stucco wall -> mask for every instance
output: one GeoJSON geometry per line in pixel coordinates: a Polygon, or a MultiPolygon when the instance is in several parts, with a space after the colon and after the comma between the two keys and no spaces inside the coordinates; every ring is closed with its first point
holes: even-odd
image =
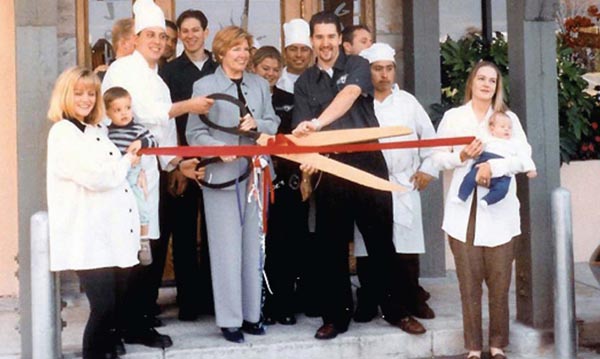
{"type": "Polygon", "coordinates": [[[14,4],[11,0],[0,6],[0,42],[6,51],[0,51],[0,82],[2,86],[0,97],[0,107],[2,111],[2,130],[0,134],[0,161],[2,168],[0,175],[0,202],[2,209],[0,216],[0,295],[16,295],[18,291],[18,281],[15,275],[17,268],[15,258],[18,248],[18,200],[17,193],[18,189],[17,172],[17,130],[16,97],[15,28],[14,4]]]}
{"type": "Polygon", "coordinates": [[[573,236],[574,258],[575,262],[587,262],[595,249],[600,243],[600,211],[597,206],[600,202],[600,161],[596,160],[594,161],[575,161],[568,164],[564,164],[561,168],[561,186],[566,188],[571,192],[573,227],[573,236]]]}

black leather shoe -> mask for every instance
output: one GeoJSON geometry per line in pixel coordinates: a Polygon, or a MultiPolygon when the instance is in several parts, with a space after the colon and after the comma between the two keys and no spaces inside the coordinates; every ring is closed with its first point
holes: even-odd
{"type": "Polygon", "coordinates": [[[221,328],[222,333],[224,338],[228,341],[236,343],[242,343],[244,342],[244,338],[243,334],[240,329],[241,328],[221,328]]]}
{"type": "Polygon", "coordinates": [[[347,327],[341,330],[337,328],[334,324],[330,323],[321,326],[317,331],[314,338],[322,340],[327,340],[335,338],[339,334],[343,333],[347,331],[347,327]]]}
{"type": "Polygon", "coordinates": [[[132,331],[128,331],[124,333],[123,338],[125,343],[132,344],[139,344],[150,347],[157,348],[166,348],[170,347],[174,344],[171,339],[168,335],[164,335],[159,333],[153,328],[147,328],[145,329],[140,329],[132,331]]]}
{"type": "Polygon", "coordinates": [[[295,316],[291,314],[292,315],[287,315],[279,317],[278,322],[283,325],[295,325],[297,322],[295,316]]]}
{"type": "Polygon", "coordinates": [[[252,323],[251,322],[243,321],[241,329],[245,332],[252,335],[265,335],[266,333],[265,327],[263,326],[262,322],[252,323]]]}
{"type": "Polygon", "coordinates": [[[417,306],[417,307],[410,311],[413,316],[418,318],[425,319],[431,319],[435,318],[435,313],[431,307],[426,303],[422,303],[418,305],[417,306]]]}

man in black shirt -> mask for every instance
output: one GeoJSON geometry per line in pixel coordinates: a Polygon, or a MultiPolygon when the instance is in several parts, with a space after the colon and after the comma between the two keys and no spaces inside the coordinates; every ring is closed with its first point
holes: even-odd
{"type": "MultiPolygon", "coordinates": [[[[315,254],[320,275],[323,324],[316,332],[316,339],[330,339],[347,330],[352,314],[353,302],[348,270],[348,243],[353,237],[355,221],[364,238],[368,253],[374,263],[373,271],[379,279],[373,286],[385,320],[407,332],[414,334],[425,333],[425,328],[394,303],[394,298],[398,296],[398,287],[391,278],[393,256],[395,252],[392,240],[392,198],[390,193],[371,189],[324,173],[316,192],[317,221],[316,226],[318,249],[315,254]]],[[[368,61],[358,56],[347,56],[340,50],[341,40],[341,26],[338,17],[329,12],[321,12],[314,15],[310,22],[311,39],[318,62],[302,74],[295,84],[295,102],[293,122],[296,127],[293,132],[296,136],[303,136],[325,127],[330,130],[372,127],[378,126],[373,107],[373,88],[368,61]]],[[[358,168],[383,178],[388,179],[388,171],[382,152],[332,154],[331,158],[358,168]]],[[[309,172],[315,171],[311,166],[302,165],[303,169],[309,172]]]]}
{"type": "MultiPolygon", "coordinates": [[[[162,173],[161,180],[160,219],[161,237],[158,243],[161,247],[161,258],[153,258],[158,263],[156,276],[160,278],[164,265],[169,237],[173,236],[173,260],[177,289],[177,301],[179,308],[178,318],[185,321],[195,320],[201,312],[212,312],[213,308],[206,230],[203,212],[202,193],[195,182],[179,175],[178,170],[171,173],[162,173]],[[201,269],[198,268],[197,247],[197,222],[199,212],[201,219],[201,269]]],[[[159,74],[170,89],[171,99],[175,102],[191,98],[194,82],[202,77],[213,73],[218,65],[212,58],[211,53],[204,48],[204,43],[208,35],[207,20],[204,14],[198,10],[186,10],[177,18],[178,35],[184,46],[184,51],[179,57],[161,67],[159,74]]],[[[176,118],[178,142],[180,146],[188,145],[184,134],[189,114],[184,114],[176,118]]],[[[159,279],[154,293],[158,294],[159,279]]]]}

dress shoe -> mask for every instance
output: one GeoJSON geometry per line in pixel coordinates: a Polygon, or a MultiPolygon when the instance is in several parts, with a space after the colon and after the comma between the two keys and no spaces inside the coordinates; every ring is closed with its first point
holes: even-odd
{"type": "Polygon", "coordinates": [[[415,317],[422,319],[431,319],[435,318],[435,313],[430,306],[426,303],[422,303],[418,305],[412,310],[410,310],[411,314],[415,317]]]}
{"type": "Polygon", "coordinates": [[[139,344],[150,347],[157,348],[166,348],[170,347],[174,344],[171,339],[168,335],[164,335],[159,333],[153,328],[147,328],[143,329],[138,329],[131,331],[126,331],[123,336],[124,342],[130,344],[139,344]]]}
{"type": "Polygon", "coordinates": [[[496,354],[492,356],[491,355],[490,353],[490,358],[493,359],[507,359],[506,355],[499,353],[496,354]]]}
{"type": "Polygon", "coordinates": [[[293,314],[289,314],[291,315],[286,315],[279,317],[278,322],[283,325],[294,325],[297,323],[296,318],[293,314]]]}
{"type": "Polygon", "coordinates": [[[326,340],[335,338],[339,334],[343,333],[347,331],[347,328],[342,330],[338,329],[337,329],[335,325],[331,323],[329,323],[321,326],[317,331],[315,335],[316,340],[317,339],[326,340]]]}
{"type": "Polygon", "coordinates": [[[399,327],[400,329],[410,334],[422,334],[426,332],[426,330],[422,324],[411,316],[407,316],[407,317],[400,319],[396,324],[395,322],[395,326],[399,327]]]}
{"type": "Polygon", "coordinates": [[[236,328],[221,328],[221,332],[222,332],[224,338],[228,341],[236,343],[243,343],[244,341],[244,336],[240,329],[241,328],[234,327],[236,328]]]}
{"type": "Polygon", "coordinates": [[[265,335],[266,331],[264,325],[260,321],[255,323],[247,322],[248,321],[243,321],[242,326],[242,330],[247,333],[253,335],[265,335]]]}

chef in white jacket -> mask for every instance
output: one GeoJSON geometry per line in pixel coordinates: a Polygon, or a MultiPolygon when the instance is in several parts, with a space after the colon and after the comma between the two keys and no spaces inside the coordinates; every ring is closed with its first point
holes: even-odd
{"type": "MultiPolygon", "coordinates": [[[[186,113],[207,113],[213,101],[204,97],[197,97],[172,104],[168,87],[158,74],[158,62],[164,50],[167,39],[164,14],[160,8],[151,0],[137,0],[133,6],[135,18],[135,51],[130,55],[120,58],[111,64],[103,80],[102,87],[103,92],[112,87],[119,86],[127,90],[131,95],[134,121],[145,126],[157,139],[160,147],[177,146],[177,135],[174,117],[186,113]]],[[[147,331],[145,327],[150,321],[144,320],[145,324],[135,323],[141,321],[136,317],[149,315],[154,303],[146,303],[151,296],[149,293],[155,285],[156,277],[162,275],[162,269],[156,262],[147,269],[135,268],[132,273],[130,293],[137,299],[132,299],[130,314],[136,328],[132,329],[133,334],[126,341],[153,346],[169,346],[170,340],[158,336],[156,332],[147,331]]],[[[150,214],[149,231],[149,239],[156,239],[160,238],[159,221],[159,175],[156,156],[143,156],[141,164],[146,176],[148,196],[147,200],[150,214]]],[[[184,160],[174,156],[160,156],[160,166],[163,171],[177,171],[182,183],[185,177],[193,178],[203,175],[203,170],[195,171],[196,159],[184,160]]]]}
{"type": "MultiPolygon", "coordinates": [[[[394,268],[398,273],[391,274],[399,277],[405,287],[403,304],[408,313],[417,317],[430,319],[435,315],[423,300],[426,292],[418,285],[419,268],[418,254],[425,252],[425,248],[421,212],[421,203],[419,191],[424,189],[432,179],[437,178],[438,172],[433,165],[431,158],[432,150],[428,148],[411,148],[383,151],[389,173],[389,180],[410,189],[408,192],[393,192],[393,240],[397,254],[394,268]]],[[[414,96],[395,85],[395,50],[385,43],[377,43],[359,54],[370,62],[372,78],[375,90],[374,95],[374,105],[375,113],[381,127],[402,125],[411,129],[412,133],[406,136],[384,139],[380,142],[391,142],[401,140],[431,139],[437,135],[428,115],[414,96]]],[[[367,252],[361,234],[355,226],[355,245],[354,253],[357,258],[357,269],[361,285],[358,297],[358,306],[354,320],[365,322],[373,318],[377,313],[377,306],[369,292],[369,282],[378,278],[370,278],[367,252]]]]}

